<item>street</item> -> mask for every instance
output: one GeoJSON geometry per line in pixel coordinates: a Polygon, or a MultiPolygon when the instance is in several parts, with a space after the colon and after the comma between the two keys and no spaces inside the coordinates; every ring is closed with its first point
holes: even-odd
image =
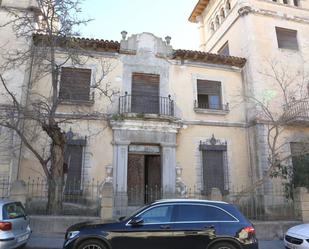
{"type": "MultiPolygon", "coordinates": [[[[58,249],[62,248],[63,242],[63,237],[61,234],[53,235],[48,235],[44,234],[44,235],[33,234],[28,244],[25,248],[26,249],[58,249]]],[[[284,246],[282,241],[278,240],[275,240],[271,241],[260,241],[259,248],[260,249],[284,249],[284,246]]]]}

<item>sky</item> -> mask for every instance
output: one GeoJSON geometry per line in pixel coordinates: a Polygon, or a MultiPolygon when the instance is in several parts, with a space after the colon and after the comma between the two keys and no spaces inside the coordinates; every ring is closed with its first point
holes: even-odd
{"type": "Polygon", "coordinates": [[[185,49],[198,50],[199,42],[198,24],[188,22],[188,19],[198,0],[84,0],[82,7],[83,17],[94,19],[84,27],[79,28],[83,37],[100,39],[121,41],[121,36],[120,32],[124,30],[128,32],[128,36],[143,32],[150,32],[159,37],[163,38],[168,35],[172,37],[171,44],[174,49],[185,49]]]}

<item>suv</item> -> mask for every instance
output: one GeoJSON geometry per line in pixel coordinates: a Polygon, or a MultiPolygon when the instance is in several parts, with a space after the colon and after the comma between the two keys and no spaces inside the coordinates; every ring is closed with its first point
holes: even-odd
{"type": "Polygon", "coordinates": [[[10,249],[22,247],[27,243],[31,233],[31,230],[29,226],[29,219],[25,213],[24,208],[20,202],[0,200],[0,248],[6,249],[10,249]]]}
{"type": "Polygon", "coordinates": [[[128,217],[120,218],[119,222],[104,224],[100,224],[82,223],[71,226],[67,231],[65,238],[64,249],[120,249],[124,248],[141,249],[239,249],[258,249],[258,245],[253,225],[232,205],[224,202],[195,200],[165,200],[157,201],[140,209],[132,215],[128,217]]]}

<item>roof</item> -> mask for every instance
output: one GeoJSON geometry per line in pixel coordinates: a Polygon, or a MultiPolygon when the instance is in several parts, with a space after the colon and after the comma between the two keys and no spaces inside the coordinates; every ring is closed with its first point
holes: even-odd
{"type": "Polygon", "coordinates": [[[198,2],[194,8],[189,18],[189,21],[192,22],[197,22],[197,19],[196,18],[201,15],[207,6],[209,2],[209,0],[198,0],[198,2]]]}
{"type": "MultiPolygon", "coordinates": [[[[239,57],[227,56],[199,51],[187,50],[177,49],[179,50],[174,50],[170,58],[178,60],[188,60],[213,64],[233,66],[241,68],[245,65],[246,59],[239,57]]],[[[61,47],[76,48],[74,49],[80,48],[88,50],[103,52],[126,53],[126,52],[121,51],[119,42],[110,40],[105,40],[71,37],[57,37],[54,41],[56,42],[57,46],[61,47]]],[[[42,34],[37,33],[33,35],[33,41],[36,46],[41,46],[43,45],[48,46],[50,43],[49,36],[42,34]]]]}
{"type": "Polygon", "coordinates": [[[172,203],[179,202],[186,202],[190,203],[194,202],[205,203],[213,203],[228,204],[228,203],[221,201],[206,200],[196,199],[161,199],[163,200],[158,200],[153,203],[153,204],[166,203],[170,203],[174,202],[172,203]]]}
{"type": "MultiPolygon", "coordinates": [[[[120,48],[120,43],[117,41],[110,40],[96,39],[83,38],[75,37],[68,37],[60,36],[55,38],[55,40],[57,44],[61,47],[68,46],[71,44],[75,46],[74,48],[78,48],[78,47],[91,50],[107,52],[119,52],[120,48]]],[[[48,40],[49,36],[44,34],[37,33],[33,35],[33,40],[35,45],[48,45],[49,41],[48,40]]]]}
{"type": "Polygon", "coordinates": [[[208,63],[214,64],[225,65],[233,66],[241,68],[245,65],[246,61],[246,59],[244,58],[231,56],[227,56],[199,51],[187,50],[182,50],[178,49],[180,50],[175,50],[173,54],[173,59],[188,60],[189,60],[208,63]]]}

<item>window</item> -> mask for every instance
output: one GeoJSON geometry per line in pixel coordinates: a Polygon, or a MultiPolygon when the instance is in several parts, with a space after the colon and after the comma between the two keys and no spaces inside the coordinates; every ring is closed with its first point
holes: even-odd
{"type": "Polygon", "coordinates": [[[226,3],[226,7],[227,13],[231,8],[231,6],[229,1],[227,1],[226,3]]]}
{"type": "Polygon", "coordinates": [[[205,80],[197,80],[197,107],[203,109],[222,109],[221,98],[221,82],[205,80]]]}
{"type": "Polygon", "coordinates": [[[91,74],[91,70],[89,69],[63,67],[61,71],[61,79],[60,84],[59,97],[61,100],[76,101],[90,101],[90,96],[91,74]]]}
{"type": "Polygon", "coordinates": [[[220,12],[221,20],[224,20],[225,18],[225,13],[223,8],[221,8],[220,12]]]}
{"type": "Polygon", "coordinates": [[[293,0],[294,6],[297,6],[298,8],[299,4],[299,0],[293,0]]]}
{"type": "Polygon", "coordinates": [[[63,170],[65,177],[65,191],[66,193],[77,194],[81,191],[81,186],[83,178],[82,177],[83,156],[84,152],[84,148],[86,145],[86,140],[84,139],[79,139],[81,140],[75,139],[77,140],[69,140],[67,145],[66,146],[65,154],[64,156],[65,162],[63,166],[63,170]]]}
{"type": "Polygon", "coordinates": [[[283,2],[284,4],[288,4],[288,0],[283,0],[283,2]]]}
{"type": "Polygon", "coordinates": [[[147,223],[155,223],[170,222],[171,220],[172,208],[174,208],[170,205],[165,205],[163,206],[155,207],[151,209],[146,211],[140,215],[138,216],[144,219],[144,224],[147,223]]]}
{"type": "Polygon", "coordinates": [[[16,219],[17,218],[25,217],[25,215],[26,215],[23,207],[21,203],[17,202],[15,203],[13,203],[5,204],[3,208],[3,216],[4,220],[16,219]]]}
{"type": "Polygon", "coordinates": [[[203,189],[205,195],[210,195],[212,188],[216,188],[220,190],[222,194],[226,194],[228,190],[228,180],[227,163],[226,158],[227,144],[216,144],[215,138],[212,138],[213,142],[209,144],[207,143],[200,143],[200,149],[202,156],[202,165],[203,189]]]}
{"type": "Polygon", "coordinates": [[[295,188],[298,187],[305,187],[309,188],[309,166],[308,168],[309,162],[309,145],[308,143],[300,142],[294,142],[290,143],[292,158],[293,169],[292,178],[292,184],[295,188]]]}
{"type": "Polygon", "coordinates": [[[132,78],[132,113],[144,113],[159,114],[160,109],[159,108],[160,101],[159,97],[160,87],[160,75],[153,74],[133,73],[132,78]]]}
{"type": "Polygon", "coordinates": [[[281,48],[294,50],[298,50],[297,31],[295,30],[288,29],[277,27],[276,28],[276,32],[278,44],[278,47],[281,48]]]}
{"type": "Polygon", "coordinates": [[[200,221],[207,221],[205,222],[212,221],[225,221],[229,222],[232,221],[236,221],[235,218],[230,215],[226,212],[216,207],[205,205],[191,205],[186,204],[188,205],[179,205],[175,206],[175,221],[178,222],[200,221]]]}
{"type": "Polygon", "coordinates": [[[226,56],[229,56],[230,55],[229,50],[229,45],[227,41],[223,46],[219,49],[218,54],[226,56]]]}

